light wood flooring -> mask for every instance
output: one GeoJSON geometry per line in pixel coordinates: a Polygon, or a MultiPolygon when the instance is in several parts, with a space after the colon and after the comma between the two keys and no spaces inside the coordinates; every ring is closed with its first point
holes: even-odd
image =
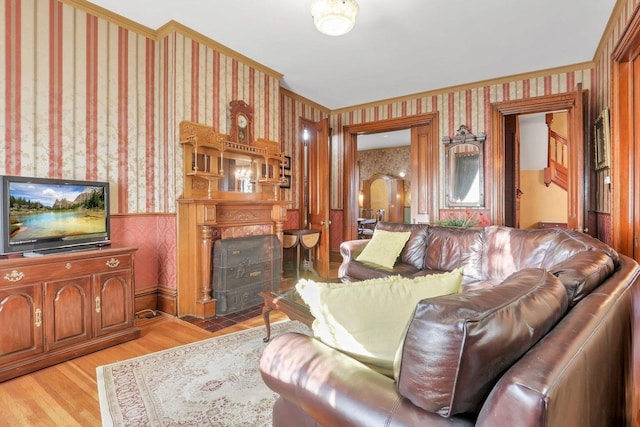
{"type": "MultiPolygon", "coordinates": [[[[65,362],[15,379],[0,383],[0,426],[83,426],[101,426],[101,421],[96,380],[96,367],[212,337],[264,325],[262,317],[256,317],[215,332],[211,332],[189,323],[170,316],[163,315],[153,318],[136,320],[136,325],[141,328],[141,335],[139,339],[122,344],[65,362]]],[[[285,314],[275,311],[271,313],[271,322],[287,319],[285,314]]]]}
{"type": "MultiPolygon", "coordinates": [[[[212,337],[255,327],[265,327],[261,314],[235,323],[239,319],[236,315],[232,322],[227,319],[209,323],[188,318],[191,323],[161,313],[159,317],[136,320],[136,325],[141,328],[141,335],[139,339],[122,344],[4,382],[0,382],[0,427],[9,426],[67,427],[80,426],[101,426],[101,421],[96,380],[96,367],[212,337]]],[[[288,318],[280,311],[272,311],[270,317],[271,323],[288,318]]],[[[288,271],[289,278],[283,281],[283,286],[292,286],[296,280],[293,271],[288,271]]],[[[337,277],[338,262],[331,262],[330,277],[337,277]]]]}

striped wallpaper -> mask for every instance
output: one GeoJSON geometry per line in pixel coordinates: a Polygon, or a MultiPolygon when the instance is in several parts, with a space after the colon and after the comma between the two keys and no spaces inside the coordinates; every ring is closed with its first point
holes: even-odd
{"type": "Polygon", "coordinates": [[[77,179],[106,180],[112,184],[112,210],[117,213],[175,212],[175,202],[182,189],[182,150],[178,143],[177,124],[184,119],[213,125],[220,132],[229,132],[229,101],[242,99],[254,109],[254,136],[274,140],[280,139],[280,75],[270,70],[245,63],[217,48],[216,44],[176,24],[163,27],[161,31],[136,31],[111,22],[98,11],[92,14],[91,4],[77,0],[65,2],[54,0],[0,0],[0,21],[4,24],[0,36],[0,53],[6,60],[0,70],[0,128],[4,129],[5,144],[0,147],[0,153],[5,160],[0,166],[0,174],[77,179]]]}
{"type": "MultiPolygon", "coordinates": [[[[82,0],[0,0],[0,53],[6,60],[0,69],[0,129],[5,141],[0,147],[0,174],[106,180],[112,183],[112,211],[119,214],[175,213],[175,203],[182,189],[182,151],[178,142],[178,122],[188,120],[209,124],[221,132],[227,132],[230,123],[229,102],[236,99],[243,100],[254,108],[254,136],[280,141],[286,154],[292,157],[292,177],[301,175],[297,159],[301,145],[299,124],[301,117],[314,122],[329,116],[332,130],[332,215],[337,215],[342,207],[343,153],[342,126],[438,111],[440,136],[453,135],[460,124],[466,124],[473,133],[488,132],[487,144],[491,144],[490,103],[572,91],[579,83],[590,92],[589,124],[609,104],[610,56],[640,0],[620,0],[593,62],[555,70],[419,94],[331,112],[315,103],[280,88],[281,75],[174,22],[157,29],[150,29],[114,16],[82,0]]],[[[598,175],[599,197],[597,211],[609,212],[610,190],[602,182],[605,172],[598,175]]],[[[291,190],[284,190],[284,199],[297,200],[299,189],[294,178],[291,190]]]]}
{"type": "MultiPolygon", "coordinates": [[[[175,212],[175,201],[182,188],[181,151],[177,143],[177,122],[188,120],[210,124],[220,131],[227,131],[229,125],[228,106],[231,100],[242,99],[254,108],[255,136],[281,141],[285,152],[295,160],[299,148],[298,127],[300,117],[316,121],[330,114],[327,110],[293,94],[280,94],[279,75],[227,54],[205,39],[181,27],[168,25],[155,32],[124,28],[89,9],[85,10],[56,0],[2,0],[0,18],[4,24],[0,46],[7,63],[1,68],[0,115],[5,132],[5,144],[0,149],[5,160],[0,169],[0,173],[26,175],[108,180],[114,188],[112,204],[117,213],[175,212]]],[[[621,1],[620,11],[596,59],[596,66],[455,90],[427,93],[331,113],[333,178],[332,209],[342,209],[342,126],[435,111],[439,111],[441,136],[453,135],[460,124],[465,124],[475,133],[490,130],[489,107],[491,103],[570,91],[579,83],[591,93],[591,121],[608,102],[609,56],[639,0],[621,1]]],[[[285,196],[298,192],[294,185],[285,196]]],[[[300,173],[294,163],[292,174],[300,173]]]]}

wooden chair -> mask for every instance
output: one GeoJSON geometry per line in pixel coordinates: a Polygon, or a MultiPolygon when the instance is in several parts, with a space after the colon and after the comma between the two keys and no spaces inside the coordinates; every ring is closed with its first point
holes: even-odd
{"type": "Polygon", "coordinates": [[[362,218],[358,218],[358,239],[369,239],[372,237],[377,221],[378,220],[374,218],[368,219],[362,218]]]}

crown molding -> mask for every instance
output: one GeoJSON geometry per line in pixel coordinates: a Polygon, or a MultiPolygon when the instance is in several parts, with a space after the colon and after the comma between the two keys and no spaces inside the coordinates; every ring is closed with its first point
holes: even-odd
{"type": "Polygon", "coordinates": [[[189,27],[174,20],[172,20],[162,26],[157,31],[157,38],[160,39],[164,38],[172,33],[178,33],[215,50],[239,61],[265,73],[278,80],[282,80],[283,74],[261,64],[252,59],[241,54],[190,28],[189,27]]]}
{"type": "Polygon", "coordinates": [[[311,100],[282,87],[280,87],[280,93],[293,99],[317,109],[326,114],[329,115],[331,114],[331,110],[311,100]]]}
{"type": "Polygon", "coordinates": [[[594,68],[596,63],[593,60],[581,63],[518,74],[490,79],[459,85],[442,88],[430,91],[423,92],[366,103],[338,109],[332,110],[330,114],[339,114],[357,110],[379,106],[397,102],[410,101],[415,99],[434,96],[471,89],[488,86],[528,79],[541,77],[549,75],[594,68]]]}
{"type": "MultiPolygon", "coordinates": [[[[594,68],[597,59],[606,45],[606,36],[611,33],[626,0],[618,0],[604,32],[593,60],[566,66],[552,68],[458,85],[396,97],[331,110],[315,102],[284,88],[280,87],[280,91],[295,99],[312,106],[328,114],[337,114],[399,102],[481,87],[572,71],[594,68]]],[[[281,80],[284,75],[249,58],[233,50],[174,20],[168,22],[156,30],[152,29],[85,0],[58,0],[63,3],[91,14],[156,41],[166,37],[173,33],[180,34],[222,53],[267,74],[277,80],[281,80]]]]}
{"type": "Polygon", "coordinates": [[[109,10],[96,5],[85,0],[58,0],[63,3],[97,17],[108,21],[114,24],[156,41],[166,37],[172,33],[178,33],[228,56],[267,74],[277,80],[282,80],[283,74],[276,71],[255,61],[217,42],[182,24],[173,20],[168,22],[156,30],[152,29],[109,10]]]}
{"type": "Polygon", "coordinates": [[[157,39],[157,31],[131,20],[85,0],[58,0],[62,3],[83,11],[87,13],[106,20],[119,26],[135,32],[146,37],[153,39],[157,39]]]}

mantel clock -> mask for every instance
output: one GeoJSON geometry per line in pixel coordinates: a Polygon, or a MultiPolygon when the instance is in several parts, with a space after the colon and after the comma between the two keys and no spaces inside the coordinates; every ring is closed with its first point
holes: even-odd
{"type": "Polygon", "coordinates": [[[251,144],[253,141],[253,113],[251,108],[243,100],[230,101],[231,119],[230,139],[235,142],[247,144],[251,144]]]}

